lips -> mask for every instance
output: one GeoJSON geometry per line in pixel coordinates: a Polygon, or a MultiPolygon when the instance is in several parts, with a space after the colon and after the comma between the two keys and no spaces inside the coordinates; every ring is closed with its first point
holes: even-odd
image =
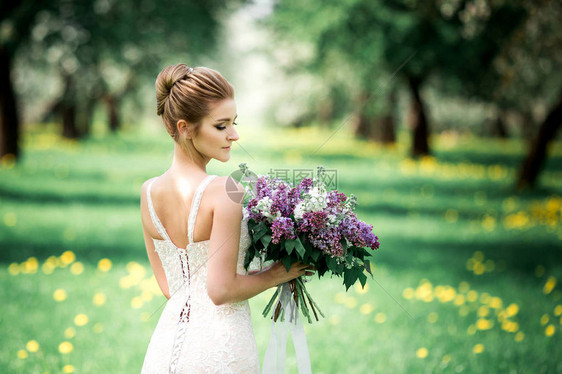
{"type": "Polygon", "coordinates": [[[223,149],[229,150],[232,148],[229,146],[227,147],[223,147],[223,149]]]}

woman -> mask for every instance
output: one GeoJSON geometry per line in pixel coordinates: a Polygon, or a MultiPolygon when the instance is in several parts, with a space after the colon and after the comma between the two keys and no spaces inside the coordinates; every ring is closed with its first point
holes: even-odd
{"type": "Polygon", "coordinates": [[[217,71],[203,67],[191,68],[182,63],[168,67],[161,71],[156,80],[157,113],[162,116],[166,129],[174,141],[174,155],[171,167],[161,176],[150,179],[143,184],[141,196],[141,211],[144,237],[149,260],[159,286],[168,300],[149,343],[141,373],[259,373],[259,359],[251,322],[248,299],[270,288],[305,274],[307,265],[302,263],[294,263],[288,272],[281,263],[275,263],[263,271],[247,274],[242,266],[245,253],[250,244],[247,225],[240,199],[245,189],[228,178],[206,174],[206,165],[212,158],[224,162],[229,161],[231,144],[239,139],[234,122],[237,116],[233,88],[217,71]],[[227,182],[239,190],[226,189],[227,182]]]}

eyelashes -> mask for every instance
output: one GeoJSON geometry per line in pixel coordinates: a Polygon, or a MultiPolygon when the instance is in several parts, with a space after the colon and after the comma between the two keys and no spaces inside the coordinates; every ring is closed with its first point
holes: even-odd
{"type": "MultiPolygon", "coordinates": [[[[217,129],[222,131],[223,130],[227,129],[226,128],[225,126],[216,126],[217,129]]],[[[233,122],[233,125],[239,125],[235,122],[233,122]]]]}

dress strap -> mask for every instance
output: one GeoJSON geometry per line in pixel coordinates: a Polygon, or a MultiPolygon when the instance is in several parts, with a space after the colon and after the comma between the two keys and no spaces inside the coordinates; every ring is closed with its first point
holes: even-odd
{"type": "Polygon", "coordinates": [[[147,199],[148,203],[149,211],[152,221],[158,232],[162,237],[164,239],[168,241],[171,241],[167,233],[157,215],[154,209],[151,197],[151,189],[152,183],[157,179],[155,178],[148,184],[147,191],[147,199]]]}
{"type": "Polygon", "coordinates": [[[215,175],[208,175],[200,184],[197,189],[192,200],[190,212],[188,220],[188,238],[190,244],[194,242],[193,234],[196,218],[203,192],[210,182],[218,176],[215,175]]]}

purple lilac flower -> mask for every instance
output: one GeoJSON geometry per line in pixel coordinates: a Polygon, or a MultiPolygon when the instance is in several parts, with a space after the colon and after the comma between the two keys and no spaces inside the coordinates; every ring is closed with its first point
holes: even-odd
{"type": "Polygon", "coordinates": [[[277,244],[279,243],[281,239],[294,239],[296,238],[294,230],[294,226],[293,222],[290,218],[286,217],[279,217],[272,222],[271,229],[273,234],[272,237],[272,243],[277,244]]]}

